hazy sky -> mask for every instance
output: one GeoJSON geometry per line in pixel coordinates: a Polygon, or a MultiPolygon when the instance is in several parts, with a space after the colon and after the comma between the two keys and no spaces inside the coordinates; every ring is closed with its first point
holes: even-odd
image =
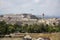
{"type": "Polygon", "coordinates": [[[45,13],[45,15],[54,16],[55,15],[56,16],[60,16],[60,0],[0,0],[0,14],[4,14],[15,13],[15,14],[20,13],[31,13],[37,15],[42,15],[40,14],[45,13]]]}

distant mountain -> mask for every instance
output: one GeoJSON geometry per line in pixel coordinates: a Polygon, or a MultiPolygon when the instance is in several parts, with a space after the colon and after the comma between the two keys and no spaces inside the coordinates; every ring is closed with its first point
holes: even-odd
{"type": "MultiPolygon", "coordinates": [[[[43,17],[48,18],[60,18],[60,16],[50,16],[46,15],[43,17]]],[[[36,15],[36,17],[41,18],[44,16],[38,15],[36,15]]]]}
{"type": "MultiPolygon", "coordinates": [[[[39,18],[40,19],[44,16],[40,15],[35,15],[24,13],[22,14],[15,14],[17,15],[24,15],[24,17],[26,17],[30,16],[31,19],[38,19],[39,18]]],[[[60,16],[50,16],[46,15],[43,17],[48,18],[60,18],[60,16]]],[[[15,15],[13,14],[4,14],[5,15],[15,15]]],[[[3,17],[3,14],[2,15],[0,13],[0,17],[3,17]]]]}

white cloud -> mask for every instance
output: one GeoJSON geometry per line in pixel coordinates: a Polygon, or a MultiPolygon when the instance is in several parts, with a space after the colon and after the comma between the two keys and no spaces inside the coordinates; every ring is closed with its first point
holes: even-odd
{"type": "Polygon", "coordinates": [[[33,0],[36,2],[34,3],[39,3],[41,1],[39,0],[33,0]]]}
{"type": "Polygon", "coordinates": [[[59,15],[60,11],[60,0],[0,0],[0,9],[1,11],[0,12],[3,13],[21,13],[26,12],[30,13],[29,12],[34,14],[38,14],[36,13],[40,14],[44,12],[46,15],[57,15],[55,14],[59,15]],[[30,10],[33,9],[33,11],[30,10]],[[59,13],[58,14],[58,12],[59,12],[59,13]]]}
{"type": "Polygon", "coordinates": [[[13,4],[7,1],[3,1],[1,0],[0,3],[0,8],[6,8],[14,6],[13,5],[13,4]]]}

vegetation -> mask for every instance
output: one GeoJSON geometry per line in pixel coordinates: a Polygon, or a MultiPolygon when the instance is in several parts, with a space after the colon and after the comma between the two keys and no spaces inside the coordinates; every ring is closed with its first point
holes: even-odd
{"type": "Polygon", "coordinates": [[[10,24],[6,24],[6,22],[4,21],[0,21],[0,34],[8,34],[16,32],[25,33],[25,32],[32,33],[47,33],[56,32],[60,32],[60,25],[59,24],[54,26],[49,25],[45,24],[36,25],[38,24],[29,25],[27,24],[23,25],[13,24],[15,25],[10,24]]]}

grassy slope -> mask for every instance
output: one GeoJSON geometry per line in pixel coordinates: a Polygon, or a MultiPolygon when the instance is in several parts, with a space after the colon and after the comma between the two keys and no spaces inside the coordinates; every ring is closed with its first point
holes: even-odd
{"type": "MultiPolygon", "coordinates": [[[[36,38],[43,37],[48,37],[52,39],[50,40],[60,40],[60,33],[29,33],[29,36],[30,34],[32,38],[36,38]]],[[[11,40],[13,38],[2,38],[4,39],[0,38],[0,40],[5,40],[10,39],[11,40]]],[[[14,37],[13,40],[19,40],[20,38],[21,37],[15,39],[14,37]]],[[[25,33],[21,33],[20,35],[25,35],[25,33]]]]}
{"type": "Polygon", "coordinates": [[[29,35],[31,35],[31,36],[36,38],[41,37],[48,37],[52,40],[60,40],[60,33],[38,33],[40,34],[36,33],[35,34],[33,33],[29,35]]]}

